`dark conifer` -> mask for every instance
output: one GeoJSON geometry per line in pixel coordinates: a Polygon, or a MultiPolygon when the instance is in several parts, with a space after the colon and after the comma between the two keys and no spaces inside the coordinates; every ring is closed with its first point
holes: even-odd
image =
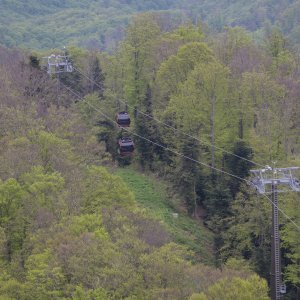
{"type": "MultiPolygon", "coordinates": [[[[198,165],[193,161],[182,156],[180,166],[177,172],[177,180],[180,191],[185,200],[186,206],[189,214],[194,214],[196,210],[197,204],[200,199],[201,190],[200,170],[198,165]]],[[[199,145],[196,140],[191,138],[183,139],[183,143],[181,147],[181,153],[185,156],[197,161],[199,158],[199,145]]]]}
{"type": "Polygon", "coordinates": [[[74,68],[75,64],[75,63],[71,57],[69,55],[68,51],[66,51],[65,54],[68,58],[69,62],[72,64],[73,68],[73,72],[59,74],[59,79],[62,83],[83,96],[83,89],[81,79],[81,74],[74,68]]]}
{"type": "MultiPolygon", "coordinates": [[[[249,176],[252,164],[249,160],[251,160],[253,155],[252,150],[246,142],[240,140],[235,143],[232,152],[237,156],[231,155],[227,155],[229,154],[224,155],[225,166],[227,171],[230,173],[242,178],[245,178],[249,176]],[[243,158],[248,159],[246,160],[242,159],[243,158]]],[[[229,183],[230,188],[233,198],[239,190],[241,182],[234,178],[230,178],[229,183]]]]}
{"type": "Polygon", "coordinates": [[[30,66],[32,67],[40,70],[40,64],[39,64],[40,62],[38,58],[36,58],[38,57],[34,55],[30,55],[29,60],[30,66]]]}
{"type": "MultiPolygon", "coordinates": [[[[152,143],[146,140],[142,139],[137,139],[136,144],[137,149],[139,153],[140,163],[143,170],[147,164],[151,170],[154,156],[153,150],[154,151],[152,143]]],[[[154,134],[154,125],[152,119],[148,118],[144,115],[140,113],[136,113],[135,118],[136,118],[135,123],[136,130],[138,134],[150,140],[153,140],[154,134]]],[[[142,106],[141,110],[142,110],[148,115],[152,116],[152,101],[151,90],[149,86],[148,86],[146,94],[142,102],[142,106]]]]}
{"type": "Polygon", "coordinates": [[[89,92],[97,92],[101,100],[103,98],[104,92],[104,83],[105,77],[102,71],[99,60],[97,57],[94,57],[91,61],[91,78],[89,92]]]}

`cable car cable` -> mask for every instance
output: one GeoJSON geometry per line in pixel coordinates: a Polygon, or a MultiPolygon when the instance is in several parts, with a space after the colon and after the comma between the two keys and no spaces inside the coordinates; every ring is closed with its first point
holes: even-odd
{"type": "MultiPolygon", "coordinates": [[[[130,129],[124,128],[124,130],[130,133],[159,147],[175,154],[179,156],[209,168],[224,174],[232,177],[241,181],[244,181],[251,186],[255,187],[255,185],[250,181],[246,179],[225,171],[209,165],[198,160],[196,160],[181,153],[177,151],[164,146],[158,143],[138,134],[129,130],[130,129]]],[[[112,122],[117,124],[116,121],[111,118],[78,94],[68,87],[64,85],[63,86],[75,95],[89,106],[106,118],[112,122]]],[[[289,216],[281,209],[276,205],[274,203],[267,195],[263,194],[262,194],[266,199],[284,215],[286,219],[290,221],[299,231],[300,233],[300,226],[295,223],[290,216],[289,216]]]]}
{"type": "MultiPolygon", "coordinates": [[[[233,153],[220,147],[214,145],[206,141],[204,141],[198,138],[180,130],[156,118],[152,116],[137,109],[135,110],[148,118],[149,118],[165,126],[174,131],[182,134],[195,140],[196,140],[202,144],[214,147],[214,148],[230,155],[234,156],[258,166],[264,167],[266,166],[246,158],[233,153]]],[[[74,67],[72,68],[77,71],[83,76],[89,80],[97,86],[100,87],[99,84],[90,78],[85,74],[78,69],[74,67]]],[[[120,99],[117,99],[124,104],[125,104],[134,109],[135,108],[124,101],[120,99]]]]}
{"type": "MultiPolygon", "coordinates": [[[[124,128],[124,130],[128,132],[133,134],[133,135],[145,140],[159,147],[169,151],[179,156],[183,157],[196,163],[207,167],[219,172],[237,179],[241,181],[245,181],[247,183],[251,186],[255,187],[255,186],[252,182],[248,180],[220,169],[211,166],[207,164],[189,157],[177,151],[164,146],[149,139],[129,130],[130,129],[124,128]]],[[[103,116],[114,123],[116,123],[113,119],[108,116],[96,107],[91,104],[86,100],[76,93],[72,91],[72,90],[65,86],[68,89],[75,95],[80,99],[86,103],[92,108],[98,112],[103,116]]],[[[295,223],[285,212],[276,205],[274,203],[267,195],[263,194],[262,194],[266,199],[282,213],[285,217],[287,219],[300,231],[300,226],[295,223]]]]}

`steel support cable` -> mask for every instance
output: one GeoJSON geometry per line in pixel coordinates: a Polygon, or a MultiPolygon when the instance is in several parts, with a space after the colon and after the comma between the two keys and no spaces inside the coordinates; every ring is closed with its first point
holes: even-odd
{"type": "MultiPolygon", "coordinates": [[[[151,119],[176,132],[186,136],[195,140],[196,140],[202,144],[209,146],[211,146],[218,150],[246,161],[258,166],[264,167],[266,166],[246,158],[233,153],[222,148],[214,145],[206,141],[200,139],[187,133],[180,130],[156,118],[148,114],[141,111],[130,105],[125,101],[118,99],[121,102],[131,108],[134,109],[141,114],[146,117],[151,119]]],[[[84,77],[89,80],[97,86],[100,87],[99,84],[78,69],[74,67],[74,70],[78,71],[84,77]]]]}
{"type": "MultiPolygon", "coordinates": [[[[126,132],[130,133],[139,138],[149,142],[150,143],[184,158],[211,169],[239,180],[241,181],[245,181],[248,185],[253,186],[256,191],[256,186],[250,181],[233,174],[209,165],[198,160],[196,160],[177,151],[169,148],[149,139],[134,132],[129,130],[128,128],[123,128],[126,132]]],[[[67,90],[68,90],[74,95],[84,102],[93,109],[98,112],[104,117],[117,125],[118,125],[116,121],[107,115],[99,109],[90,103],[80,95],[75,92],[67,86],[63,85],[67,90]]],[[[289,216],[272,201],[267,195],[263,194],[262,194],[266,199],[284,215],[286,219],[290,221],[298,230],[300,233],[300,226],[295,223],[290,216],[289,216]]]]}

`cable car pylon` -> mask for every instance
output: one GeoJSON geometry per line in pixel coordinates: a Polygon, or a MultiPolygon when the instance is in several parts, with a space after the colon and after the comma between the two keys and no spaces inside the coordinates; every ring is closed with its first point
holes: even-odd
{"type": "Polygon", "coordinates": [[[47,68],[47,73],[49,74],[53,74],[66,73],[73,72],[73,67],[66,53],[65,53],[62,55],[51,54],[51,55],[47,57],[43,57],[44,60],[46,60],[47,68]]]}
{"type": "Polygon", "coordinates": [[[56,75],[57,79],[57,104],[59,107],[60,99],[60,74],[63,73],[69,73],[73,72],[73,67],[71,62],[66,54],[66,52],[65,51],[63,55],[51,54],[51,55],[47,57],[43,57],[44,60],[46,60],[46,65],[47,73],[50,75],[56,75]]]}
{"type": "Polygon", "coordinates": [[[288,186],[290,191],[300,192],[300,183],[299,179],[294,176],[293,171],[300,169],[300,167],[278,168],[272,168],[268,166],[264,169],[252,170],[249,171],[256,176],[251,180],[252,184],[256,187],[259,193],[264,194],[268,193],[271,187],[272,201],[272,236],[271,259],[271,300],[281,300],[284,293],[286,293],[286,286],[282,282],[281,264],[280,247],[279,221],[278,208],[278,192],[284,192],[287,190],[279,190],[277,186],[282,185],[288,186]]]}

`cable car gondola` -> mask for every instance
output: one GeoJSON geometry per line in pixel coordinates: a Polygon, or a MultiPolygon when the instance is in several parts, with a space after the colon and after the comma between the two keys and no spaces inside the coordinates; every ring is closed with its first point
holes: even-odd
{"type": "Polygon", "coordinates": [[[122,156],[131,155],[134,151],[134,144],[132,139],[128,137],[123,137],[119,139],[118,144],[118,153],[122,156]]]}
{"type": "Polygon", "coordinates": [[[129,127],[131,121],[128,113],[124,111],[117,113],[116,117],[116,121],[119,127],[129,127]]]}

